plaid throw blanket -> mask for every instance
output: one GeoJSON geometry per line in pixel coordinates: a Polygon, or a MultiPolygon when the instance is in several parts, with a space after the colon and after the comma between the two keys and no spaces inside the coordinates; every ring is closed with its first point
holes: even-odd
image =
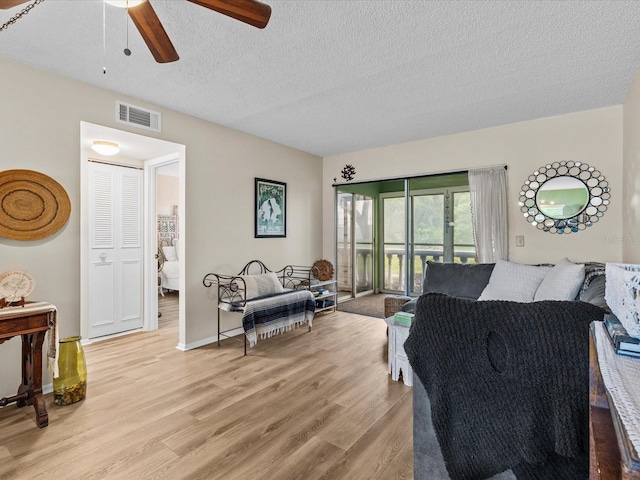
{"type": "Polygon", "coordinates": [[[292,291],[248,301],[245,306],[242,320],[245,334],[252,348],[257,342],[258,338],[268,338],[274,335],[288,331],[306,323],[311,327],[315,309],[315,302],[313,294],[307,290],[292,291]]]}

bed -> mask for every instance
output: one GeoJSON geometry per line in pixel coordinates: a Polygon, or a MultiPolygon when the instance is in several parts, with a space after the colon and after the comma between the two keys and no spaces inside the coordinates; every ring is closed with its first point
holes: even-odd
{"type": "Polygon", "coordinates": [[[179,285],[180,281],[179,272],[178,245],[178,219],[177,215],[157,215],[157,233],[158,251],[157,255],[158,261],[158,275],[160,280],[159,289],[159,293],[163,296],[165,290],[179,291],[179,285]]]}
{"type": "MultiPolygon", "coordinates": [[[[164,290],[168,290],[179,291],[179,262],[177,259],[173,260],[165,260],[162,265],[159,271],[160,283],[160,287],[164,290]]],[[[170,248],[175,249],[175,247],[162,247],[167,249],[170,248]]],[[[163,294],[163,290],[159,293],[163,294]]]]}

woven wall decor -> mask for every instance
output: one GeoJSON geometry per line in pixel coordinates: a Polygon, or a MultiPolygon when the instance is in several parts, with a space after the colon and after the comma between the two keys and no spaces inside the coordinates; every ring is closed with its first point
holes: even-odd
{"type": "Polygon", "coordinates": [[[71,208],[70,200],[64,188],[52,178],[42,173],[30,170],[15,169],[0,172],[0,237],[17,240],[37,240],[45,238],[55,233],[63,227],[69,219],[71,208]]]}
{"type": "Polygon", "coordinates": [[[317,261],[312,265],[318,269],[318,273],[316,276],[317,279],[321,281],[326,281],[332,279],[334,274],[334,268],[331,262],[323,259],[317,261]]]}

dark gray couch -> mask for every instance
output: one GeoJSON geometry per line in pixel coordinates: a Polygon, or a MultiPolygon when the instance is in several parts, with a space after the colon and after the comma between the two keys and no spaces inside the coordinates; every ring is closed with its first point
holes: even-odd
{"type": "MultiPolygon", "coordinates": [[[[414,446],[414,480],[444,480],[449,478],[432,423],[430,402],[425,389],[418,377],[414,373],[413,389],[414,420],[413,424],[414,446]]],[[[477,299],[489,281],[494,265],[488,264],[465,265],[461,264],[443,264],[432,262],[427,262],[423,286],[423,294],[430,293],[441,293],[464,298],[477,299]]],[[[494,476],[491,480],[515,480],[513,473],[509,471],[494,476]]],[[[404,311],[410,311],[415,310],[416,298],[402,306],[404,311]]]]}
{"type": "MultiPolygon", "coordinates": [[[[424,387],[418,378],[414,373],[413,388],[413,411],[414,419],[413,424],[414,446],[414,480],[445,480],[450,478],[448,474],[432,423],[430,402],[424,387]]],[[[491,477],[491,480],[516,480],[514,475],[510,470],[491,477]]]]}
{"type": "MultiPolygon", "coordinates": [[[[414,446],[414,480],[445,480],[449,477],[433,426],[432,422],[430,401],[425,389],[419,378],[414,373],[413,388],[413,402],[414,416],[413,424],[414,446]]],[[[441,293],[462,298],[477,299],[488,283],[494,264],[463,265],[459,264],[439,264],[428,261],[423,284],[423,293],[441,293]]],[[[586,265],[585,282],[579,294],[579,299],[606,308],[604,297],[604,264],[590,263],[586,265]]],[[[509,470],[491,477],[491,480],[515,480],[516,476],[509,470]]],[[[403,310],[408,311],[415,309],[416,301],[412,300],[403,306],[403,310]]]]}

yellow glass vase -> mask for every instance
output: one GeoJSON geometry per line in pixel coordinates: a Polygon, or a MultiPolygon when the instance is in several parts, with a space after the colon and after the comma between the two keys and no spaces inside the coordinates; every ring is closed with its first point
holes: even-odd
{"type": "Polygon", "coordinates": [[[60,338],[58,360],[59,376],[53,380],[54,398],[55,405],[67,405],[72,404],[84,399],[86,395],[87,371],[85,358],[80,336],[60,338]]]}

